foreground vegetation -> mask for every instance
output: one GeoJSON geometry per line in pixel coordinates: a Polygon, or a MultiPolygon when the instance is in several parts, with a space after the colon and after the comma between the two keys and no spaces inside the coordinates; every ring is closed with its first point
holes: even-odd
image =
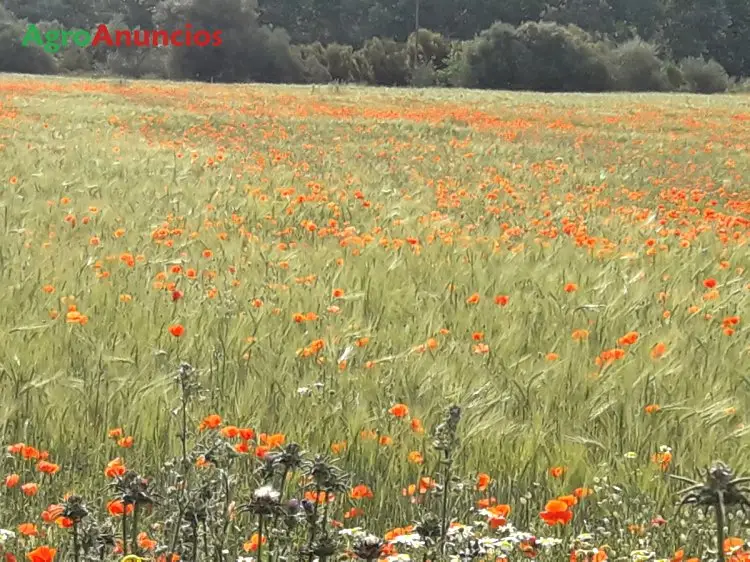
{"type": "MultiPolygon", "coordinates": [[[[750,116],[739,97],[591,96],[320,88],[37,80],[6,75],[0,83],[0,204],[0,431],[7,449],[1,459],[0,540],[8,560],[111,560],[128,553],[167,560],[235,560],[239,555],[267,560],[336,559],[344,552],[362,559],[471,559],[622,560],[716,558],[714,513],[674,509],[682,483],[672,480],[721,459],[741,473],[750,463],[747,435],[748,261],[750,116]]],[[[745,519],[736,505],[726,508],[726,533],[718,537],[735,560],[744,560],[745,519]]]]}

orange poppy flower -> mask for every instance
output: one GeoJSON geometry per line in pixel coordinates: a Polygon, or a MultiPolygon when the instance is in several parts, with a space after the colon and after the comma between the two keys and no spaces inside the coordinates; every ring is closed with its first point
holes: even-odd
{"type": "Polygon", "coordinates": [[[109,438],[114,439],[119,439],[123,437],[124,435],[124,430],[121,428],[116,428],[109,430],[108,435],[109,438]]]}
{"type": "Polygon", "coordinates": [[[155,549],[157,545],[156,541],[149,538],[146,532],[140,532],[137,537],[138,546],[143,549],[149,551],[155,549]]]}
{"type": "Polygon", "coordinates": [[[126,468],[121,458],[117,457],[109,462],[106,467],[104,473],[107,478],[113,478],[118,476],[122,476],[126,471],[126,468]]]}
{"type": "Polygon", "coordinates": [[[42,520],[46,523],[51,523],[55,521],[60,518],[64,510],[63,506],[59,504],[51,504],[42,512],[41,516],[42,520]]]}
{"type": "Polygon", "coordinates": [[[559,500],[551,500],[545,505],[545,510],[540,513],[541,519],[546,523],[551,526],[559,524],[563,525],[569,523],[573,517],[573,513],[569,511],[569,507],[566,502],[559,500]]]}
{"type": "Polygon", "coordinates": [[[37,463],[36,467],[37,471],[45,474],[52,475],[56,474],[60,470],[60,466],[56,464],[43,460],[42,460],[37,463]]]}
{"type": "Polygon", "coordinates": [[[563,501],[564,502],[570,507],[571,507],[577,504],[577,499],[575,495],[564,495],[566,496],[561,496],[557,498],[559,501],[563,501]]]}
{"type": "Polygon", "coordinates": [[[28,483],[21,486],[21,489],[24,495],[29,496],[35,496],[38,492],[39,488],[38,484],[34,483],[28,483]]]}
{"type": "Polygon", "coordinates": [[[638,332],[631,331],[624,336],[618,339],[618,344],[622,346],[626,346],[635,344],[638,340],[639,336],[638,332]]]}
{"type": "Polygon", "coordinates": [[[38,536],[38,530],[35,524],[31,523],[23,523],[18,526],[18,530],[19,534],[26,536],[38,536]]]}
{"type": "Polygon", "coordinates": [[[479,491],[483,491],[487,489],[492,480],[489,474],[483,473],[478,473],[477,476],[476,489],[479,491]]]}
{"type": "Polygon", "coordinates": [[[239,431],[239,435],[242,440],[247,441],[248,441],[254,438],[255,434],[254,430],[251,428],[240,428],[239,431]]]}
{"type": "Polygon", "coordinates": [[[227,426],[222,428],[220,432],[223,437],[228,438],[236,438],[239,434],[239,429],[235,426],[227,426]]]}
{"type": "Polygon", "coordinates": [[[417,418],[412,418],[410,423],[412,431],[416,433],[424,433],[424,429],[421,420],[417,418]]]}
{"type": "Polygon", "coordinates": [[[370,499],[374,497],[373,493],[369,487],[363,484],[360,484],[351,489],[350,496],[353,499],[370,499]]]}
{"type": "Polygon", "coordinates": [[[494,300],[495,304],[496,304],[503,307],[507,305],[509,301],[509,296],[505,295],[497,295],[494,300]]]}
{"type": "Polygon", "coordinates": [[[261,537],[255,532],[250,539],[243,544],[243,549],[247,552],[255,552],[261,544],[266,544],[267,540],[265,536],[261,537]]]}
{"type": "Polygon", "coordinates": [[[659,359],[665,354],[667,350],[667,346],[663,343],[659,342],[654,346],[650,352],[650,356],[654,359],[659,359]]]}
{"type": "Polygon", "coordinates": [[[398,418],[402,418],[408,415],[409,411],[408,407],[404,404],[398,403],[393,406],[389,409],[389,413],[398,418]]]}
{"type": "MultiPolygon", "coordinates": [[[[126,509],[124,504],[122,500],[111,500],[106,505],[106,509],[108,513],[112,516],[116,517],[121,516],[125,513],[126,509]]],[[[130,515],[134,510],[134,504],[127,504],[127,514],[130,515]]]]}
{"type": "Polygon", "coordinates": [[[216,429],[220,426],[222,422],[222,418],[217,414],[212,414],[205,417],[201,422],[199,426],[199,431],[203,431],[207,429],[216,429]]]}
{"type": "Polygon", "coordinates": [[[422,464],[424,463],[424,459],[422,454],[418,451],[411,451],[408,455],[408,461],[414,464],[422,464]]]}
{"type": "Polygon", "coordinates": [[[556,466],[549,469],[549,473],[552,477],[557,478],[558,478],[562,477],[565,471],[565,468],[561,466],[556,466]]]}
{"type": "Polygon", "coordinates": [[[469,296],[466,300],[466,303],[471,305],[478,304],[480,301],[481,296],[477,293],[473,293],[473,294],[469,296]]]}
{"type": "Polygon", "coordinates": [[[57,550],[48,546],[41,546],[25,555],[30,562],[52,562],[55,558],[57,550]]]}

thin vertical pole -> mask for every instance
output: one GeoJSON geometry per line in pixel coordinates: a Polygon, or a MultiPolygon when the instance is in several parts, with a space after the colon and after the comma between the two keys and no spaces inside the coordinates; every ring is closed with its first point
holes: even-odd
{"type": "Polygon", "coordinates": [[[415,49],[413,65],[415,70],[417,66],[418,53],[419,43],[418,39],[419,25],[419,18],[420,0],[415,0],[415,49]]]}

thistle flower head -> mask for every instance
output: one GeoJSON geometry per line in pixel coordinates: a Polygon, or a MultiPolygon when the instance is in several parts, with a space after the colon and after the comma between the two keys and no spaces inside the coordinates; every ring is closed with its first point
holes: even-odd
{"type": "Polygon", "coordinates": [[[125,504],[144,505],[156,503],[150,489],[150,485],[149,481],[137,474],[135,471],[130,470],[115,479],[112,485],[125,504]]]}
{"type": "Polygon", "coordinates": [[[378,537],[372,534],[368,534],[359,538],[358,538],[353,547],[353,552],[358,558],[366,560],[371,560],[379,558],[380,553],[385,543],[378,537]]]}
{"type": "Polygon", "coordinates": [[[436,426],[434,433],[433,447],[437,450],[443,451],[447,457],[455,450],[459,443],[457,435],[457,429],[461,414],[461,409],[457,406],[452,406],[448,411],[443,422],[436,426]]]}
{"type": "Polygon", "coordinates": [[[82,519],[89,515],[89,512],[82,497],[74,494],[67,497],[67,498],[63,503],[63,509],[62,516],[74,521],[75,523],[79,523],[82,519]]]}
{"type": "Polygon", "coordinates": [[[278,502],[280,495],[278,491],[274,490],[272,486],[264,486],[255,490],[253,497],[255,501],[263,501],[273,503],[278,502]]]}
{"type": "Polygon", "coordinates": [[[704,471],[698,471],[702,481],[694,480],[680,476],[672,475],[674,479],[691,484],[688,488],[681,490],[678,494],[683,497],[678,507],[678,511],[685,505],[689,504],[703,507],[707,509],[712,507],[723,511],[727,506],[739,506],[744,510],[750,509],[750,491],[740,485],[750,481],[750,477],[735,478],[733,470],[727,465],[721,461],[717,461],[704,471]]]}

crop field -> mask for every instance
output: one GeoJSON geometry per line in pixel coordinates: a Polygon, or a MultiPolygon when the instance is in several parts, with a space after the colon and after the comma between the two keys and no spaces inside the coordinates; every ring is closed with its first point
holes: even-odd
{"type": "Polygon", "coordinates": [[[742,477],[750,472],[750,102],[743,96],[641,95],[551,95],[453,90],[394,90],[338,86],[308,87],[43,79],[4,75],[0,81],[0,548],[6,561],[153,560],[166,561],[501,560],[750,560],[748,523],[733,488],[725,493],[726,510],[711,510],[709,491],[678,512],[679,491],[691,485],[670,475],[705,481],[696,471],[720,459],[742,477]]]}

